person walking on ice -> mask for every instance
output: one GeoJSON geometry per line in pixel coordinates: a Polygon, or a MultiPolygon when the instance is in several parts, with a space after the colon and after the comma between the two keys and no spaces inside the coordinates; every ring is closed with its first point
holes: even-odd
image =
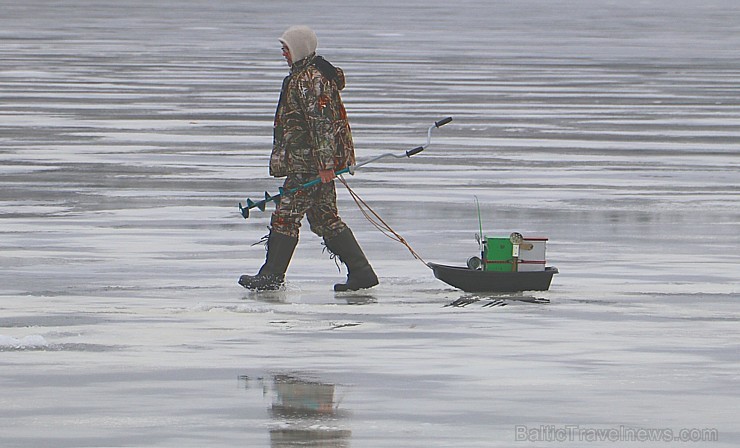
{"type": "Polygon", "coordinates": [[[321,178],[321,183],[282,197],[271,217],[265,262],[256,275],[242,275],[238,283],[249,290],[276,290],[284,284],[286,272],[297,244],[302,219],[306,215],[311,231],[323,238],[326,248],[345,264],[348,272],[346,282],[333,285],[335,291],[354,291],[378,285],[378,278],[350,229],[339,216],[336,201],[335,172],[355,164],[354,146],[347,114],[339,92],[345,87],[344,72],[316,54],[318,39],[313,30],[305,26],[296,26],[288,28],[279,39],[282,46],[282,53],[290,67],[290,72],[283,82],[274,122],[273,147],[270,160],[270,174],[275,177],[285,177],[283,188],[288,191],[317,178],[321,178]]]}

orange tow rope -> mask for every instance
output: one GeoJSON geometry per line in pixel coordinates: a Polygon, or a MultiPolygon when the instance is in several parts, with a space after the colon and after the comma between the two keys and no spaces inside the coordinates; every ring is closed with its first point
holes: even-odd
{"type": "Polygon", "coordinates": [[[404,245],[415,258],[422,262],[426,266],[431,268],[427,262],[415,251],[405,239],[394,230],[361,198],[352,190],[346,181],[342,176],[337,176],[341,183],[345,186],[360,210],[365,218],[387,237],[404,245]]]}

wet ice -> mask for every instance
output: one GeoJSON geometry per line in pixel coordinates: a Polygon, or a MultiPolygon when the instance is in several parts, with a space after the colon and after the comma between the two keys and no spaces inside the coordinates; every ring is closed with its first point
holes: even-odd
{"type": "Polygon", "coordinates": [[[324,14],[331,2],[252,3],[222,2],[66,2],[53,9],[43,2],[3,3],[0,21],[0,295],[0,358],[3,386],[0,440],[4,446],[203,446],[290,446],[298,441],[331,446],[512,446],[517,424],[598,427],[718,428],[721,438],[711,446],[735,446],[740,437],[737,423],[738,277],[740,70],[740,11],[734,1],[704,2],[460,2],[344,2],[337,14],[324,14]],[[474,195],[480,199],[485,233],[548,236],[548,261],[561,270],[549,291],[531,297],[551,303],[526,303],[527,293],[496,308],[482,306],[501,297],[469,296],[438,281],[403,248],[372,229],[340,186],[340,208],[381,277],[381,285],[366,294],[334,296],[330,286],[344,276],[321,252],[320,241],[305,228],[283,292],[251,295],[235,285],[240,274],[258,269],[265,251],[249,245],[266,233],[269,212],[241,219],[235,204],[278,187],[266,169],[276,97],[285,69],[275,37],[299,18],[317,28],[322,53],[348,73],[347,103],[360,160],[422,145],[427,125],[446,116],[455,117],[415,159],[378,162],[347,180],[428,261],[461,265],[477,251],[474,195]],[[465,307],[444,307],[459,300],[472,302],[465,307]],[[286,403],[294,403],[300,412],[285,413],[286,403]]]}

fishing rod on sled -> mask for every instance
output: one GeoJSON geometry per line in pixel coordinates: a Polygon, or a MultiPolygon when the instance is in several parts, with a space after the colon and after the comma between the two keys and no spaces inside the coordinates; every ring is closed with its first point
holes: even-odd
{"type": "MultiPolygon", "coordinates": [[[[431,143],[431,139],[433,130],[451,122],[453,117],[448,117],[436,122],[428,128],[426,144],[406,151],[400,154],[386,153],[373,158],[361,163],[344,168],[335,172],[335,177],[348,173],[353,176],[356,170],[386,157],[401,158],[408,158],[421,152],[427,148],[431,143]]],[[[282,196],[292,194],[300,190],[308,188],[321,183],[321,178],[316,178],[306,183],[294,188],[290,189],[279,188],[279,193],[273,196],[266,192],[263,200],[254,201],[248,197],[245,208],[241,202],[238,205],[242,217],[246,219],[250,216],[250,209],[257,208],[261,211],[265,211],[266,205],[270,202],[279,203],[282,196]]]]}

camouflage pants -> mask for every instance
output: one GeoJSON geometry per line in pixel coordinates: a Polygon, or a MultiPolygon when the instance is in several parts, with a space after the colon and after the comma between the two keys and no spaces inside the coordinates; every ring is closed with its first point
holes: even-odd
{"type": "MultiPolygon", "coordinates": [[[[336,202],[336,191],[334,182],[329,182],[316,185],[282,197],[271,217],[271,229],[279,233],[294,237],[298,237],[302,219],[306,215],[312,232],[326,239],[331,239],[343,231],[348,226],[339,218],[336,202]]],[[[292,174],[287,176],[283,186],[286,191],[311,181],[318,176],[309,174],[292,174]]]]}

